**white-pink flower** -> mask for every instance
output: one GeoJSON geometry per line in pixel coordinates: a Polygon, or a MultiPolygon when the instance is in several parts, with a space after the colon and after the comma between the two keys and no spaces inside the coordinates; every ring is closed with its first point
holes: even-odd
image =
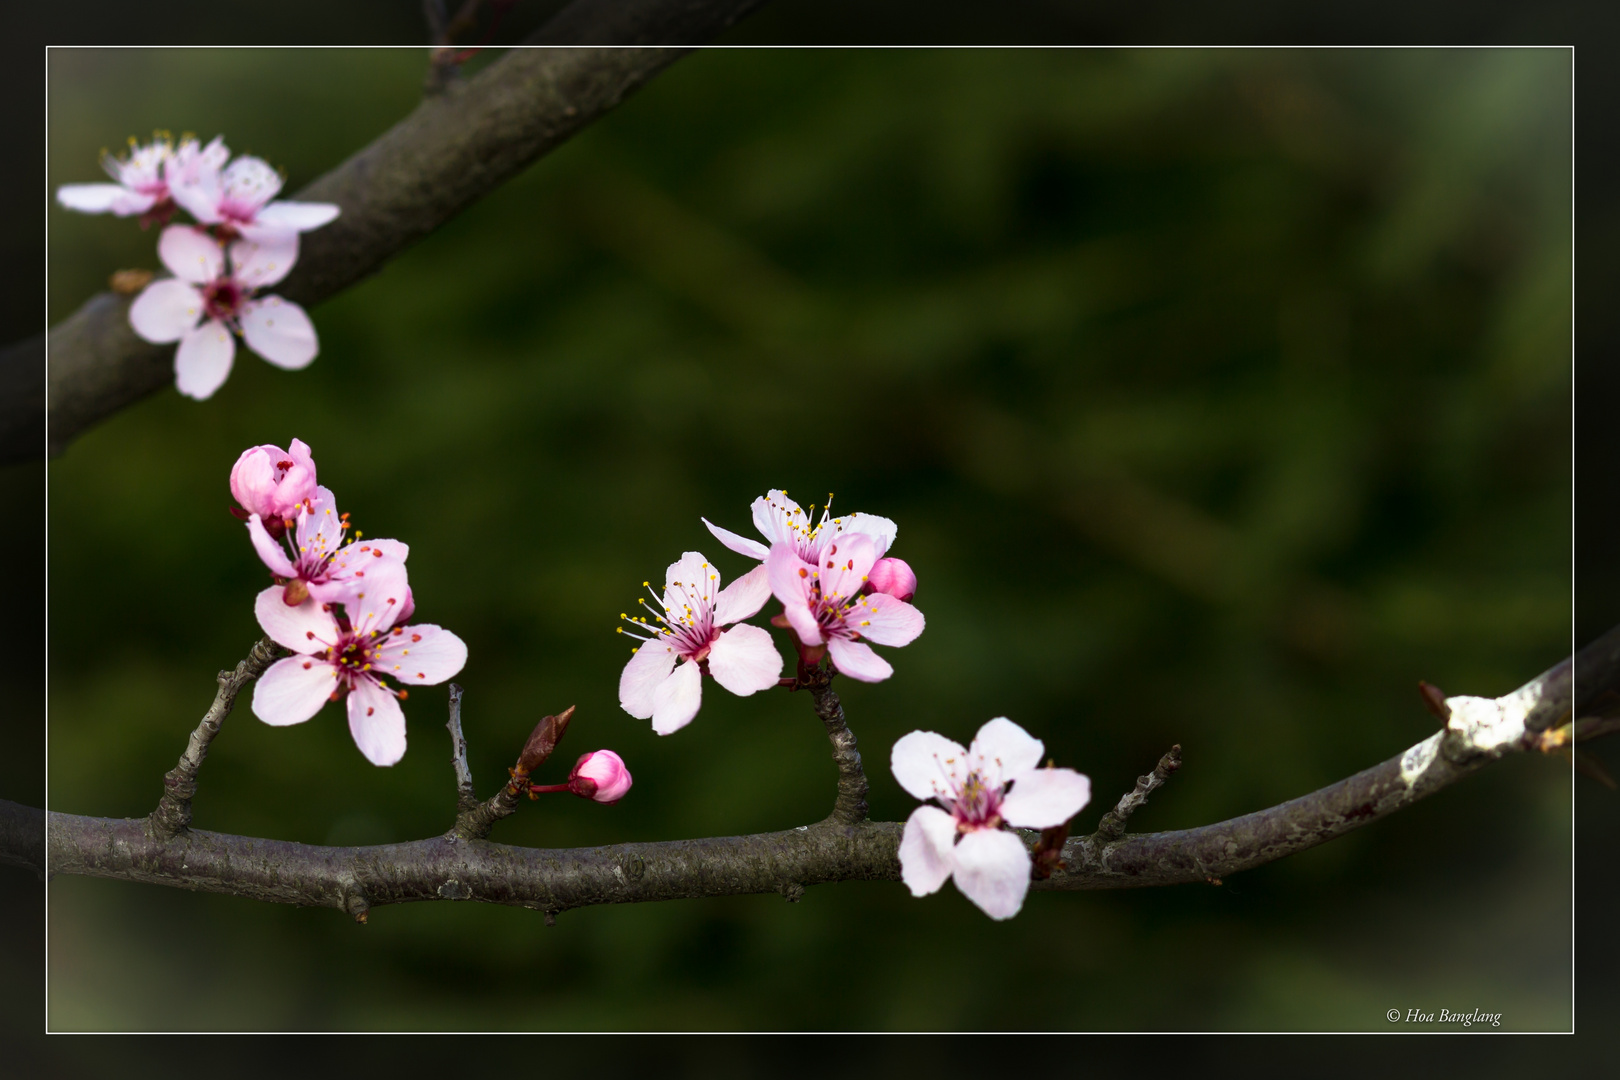
{"type": "Polygon", "coordinates": [[[653,612],[656,627],[643,618],[620,617],[632,624],[631,634],[644,640],[622,672],[619,688],[621,706],[633,717],[652,720],[653,731],[665,736],[689,724],[700,708],[702,688],[701,674],[706,671],[726,690],[743,697],[777,684],[783,665],[767,631],[751,625],[730,625],[757,613],[770,595],[763,581],[746,577],[721,590],[719,575],[700,553],[688,552],[668,567],[663,595],[653,594],[662,614],[653,612]]]}
{"type": "Polygon", "coordinates": [[[179,392],[199,400],[209,398],[228,377],[234,355],[233,332],[242,335],[250,348],[277,367],[299,370],[313,360],[319,348],[313,325],[301,307],[276,296],[255,297],[254,292],[283,280],[296,258],[296,240],[257,242],[245,239],[230,244],[228,253],[219,243],[194,227],[172,226],[163,230],[158,255],[175,277],[154,281],[134,300],[129,313],[131,325],[142,338],[153,343],[179,342],[175,364],[179,392]]]}
{"type": "MultiPolygon", "coordinates": [[[[311,598],[317,603],[348,603],[352,596],[366,588],[369,578],[388,577],[398,565],[401,576],[410,548],[400,541],[389,539],[360,541],[348,536],[348,515],[337,513],[334,493],[324,487],[316,487],[314,494],[296,509],[292,528],[281,531],[277,540],[259,513],[252,514],[246,523],[255,549],[272,574],[286,582],[280,587],[285,605],[296,606],[311,598]]],[[[406,618],[414,606],[408,587],[402,581],[399,601],[404,609],[395,620],[406,618]]]]}
{"type": "Polygon", "coordinates": [[[122,159],[104,153],[102,167],[117,182],[112,184],[71,184],[58,187],[57,201],[66,208],[87,213],[112,213],[118,216],[148,214],[155,218],[166,218],[173,210],[171,185],[194,181],[211,171],[217,175],[230,153],[218,136],[204,148],[194,138],[186,138],[175,148],[166,136],[146,145],[137,145],[132,139],[130,154],[122,159]]]}
{"type": "Polygon", "coordinates": [[[831,495],[819,522],[812,523],[809,515],[781,489],[773,489],[750,504],[755,527],[766,540],[763,544],[714,525],[705,518],[701,519],[710,532],[730,550],[761,561],[763,565],[749,572],[762,578],[766,575],[763,563],[771,549],[780,544],[788,545],[801,559],[813,564],[819,562],[822,550],[841,536],[862,533],[872,536],[877,558],[882,558],[897,536],[897,525],[890,519],[875,515],[856,513],[837,518],[830,518],[831,495]]]}
{"type": "Polygon", "coordinates": [[[784,606],[784,616],[805,647],[825,646],[838,671],[858,680],[874,682],[889,678],[894,668],[864,642],[904,647],[924,630],[925,618],[914,606],[884,592],[864,592],[879,549],[873,536],[863,532],[845,533],[820,546],[815,564],[802,558],[795,546],[780,542],[770,549],[765,563],[770,589],[784,606]]]}
{"type": "Polygon", "coordinates": [[[968,750],[935,732],[913,731],[896,742],[891,753],[891,770],[902,787],[914,797],[940,803],[916,808],[906,823],[899,850],[903,881],[918,898],[935,892],[951,877],[964,895],[993,919],[1006,919],[1019,912],[1030,883],[1032,859],[1022,840],[1003,825],[1041,830],[1066,823],[1090,801],[1090,778],[1068,768],[1038,768],[1045,746],[1005,717],[993,719],[982,727],[968,750]]]}
{"type": "Polygon", "coordinates": [[[296,251],[296,234],[326,225],[339,215],[339,207],[333,204],[272,200],[284,184],[281,175],[266,162],[256,157],[242,156],[221,171],[199,170],[195,175],[172,184],[172,197],[200,223],[223,226],[248,239],[265,241],[289,237],[296,251]]]}
{"type": "Polygon", "coordinates": [[[294,513],[300,505],[316,494],[316,468],[307,445],[295,437],[287,451],[270,444],[250,448],[241,454],[230,472],[230,491],[245,514],[278,521],[294,513]]]}
{"type": "Polygon", "coordinates": [[[284,604],[280,588],[270,587],[259,594],[254,607],[261,627],[275,642],[299,655],[279,660],[256,682],[252,710],[262,721],[279,727],[310,720],[326,702],[346,694],[349,729],[360,751],[374,764],[385,766],[399,762],[406,749],[405,717],[397,701],[408,694],[393,684],[435,685],[456,675],[466,663],[467,647],[456,635],[435,625],[395,625],[406,591],[403,565],[374,578],[345,605],[341,623],[329,606],[312,602],[293,607],[284,604]]]}

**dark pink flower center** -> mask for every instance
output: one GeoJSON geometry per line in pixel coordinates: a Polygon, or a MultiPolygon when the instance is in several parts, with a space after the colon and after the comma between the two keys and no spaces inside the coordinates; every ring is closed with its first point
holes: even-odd
{"type": "Polygon", "coordinates": [[[978,773],[970,774],[958,793],[954,803],[954,813],[959,831],[965,832],[983,828],[997,828],[1001,823],[999,808],[1002,802],[1001,790],[986,784],[978,773]]]}
{"type": "Polygon", "coordinates": [[[215,280],[204,286],[202,290],[205,310],[209,317],[223,321],[233,320],[240,310],[247,295],[234,277],[224,277],[215,280]]]}

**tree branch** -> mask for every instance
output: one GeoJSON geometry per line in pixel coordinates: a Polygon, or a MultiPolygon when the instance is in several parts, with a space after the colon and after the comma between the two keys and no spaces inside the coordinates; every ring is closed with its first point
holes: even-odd
{"type": "MultiPolygon", "coordinates": [[[[0,800],[0,862],[38,867],[45,853],[36,838],[47,825],[50,872],[113,878],[299,905],[336,907],[358,916],[381,904],[459,898],[556,912],[589,905],[770,892],[796,899],[809,884],[862,879],[897,880],[901,823],[825,821],[791,830],[747,836],[562,850],[528,849],[449,835],[407,843],[367,847],[324,847],[190,830],[165,841],[152,836],[141,820],[114,820],[41,811],[0,800]]],[[[1574,668],[1584,678],[1614,680],[1620,663],[1619,627],[1598,643],[1503,698],[1448,697],[1446,727],[1392,759],[1304,797],[1218,824],[1174,832],[1070,840],[1061,852],[1066,867],[1031,885],[1036,890],[1116,889],[1206,881],[1274,861],[1390,815],[1513,752],[1543,749],[1542,733],[1531,725],[1569,712],[1574,668]]],[[[1599,735],[1613,728],[1588,724],[1599,735]]]]}
{"type": "Polygon", "coordinates": [[[866,820],[868,813],[867,797],[869,790],[855,736],[847,724],[840,700],[831,687],[833,672],[818,665],[805,668],[795,687],[809,690],[817,716],[822,719],[833,747],[833,757],[839,773],[838,792],[833,811],[827,821],[843,825],[856,825],[866,820]]]}
{"type": "MultiPolygon", "coordinates": [[[[579,0],[538,30],[531,40],[550,45],[676,42],[677,48],[521,48],[512,50],[474,78],[448,86],[363,150],[295,195],[298,199],[336,203],[343,212],[334,223],[301,237],[301,259],[277,292],[305,306],[314,305],[351,286],[609,110],[689,50],[684,46],[713,37],[763,0],[639,0],[632,4],[579,0]]],[[[88,427],[172,382],[173,345],[151,345],[135,335],[128,322],[129,297],[107,292],[96,295],[48,334],[49,452],[56,455],[88,427]]],[[[0,409],[0,448],[33,457],[32,436],[10,425],[37,423],[34,413],[0,409]]],[[[37,338],[6,350],[1,371],[25,371],[27,357],[39,355],[37,338]]]]}
{"type": "Polygon", "coordinates": [[[1168,780],[1169,776],[1181,767],[1181,748],[1178,743],[1164,755],[1151,773],[1140,777],[1132,791],[1121,797],[1117,805],[1102,818],[1095,833],[1087,839],[1094,844],[1106,844],[1116,839],[1124,833],[1126,821],[1131,814],[1147,802],[1147,796],[1168,780]]]}

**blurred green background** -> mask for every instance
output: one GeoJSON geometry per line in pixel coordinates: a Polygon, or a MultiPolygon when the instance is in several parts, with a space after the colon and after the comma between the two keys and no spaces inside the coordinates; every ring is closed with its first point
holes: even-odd
{"type": "MultiPolygon", "coordinates": [[[[206,404],[166,391],[91,431],[50,466],[50,807],[97,816],[145,815],[226,668],[258,637],[251,600],[268,579],[228,506],[228,469],[245,446],[303,438],[360,529],[408,541],[419,614],[467,640],[465,723],[480,792],[491,792],[541,713],[580,708],[553,771],[600,745],[624,754],[637,785],[616,807],[560,798],[524,806],[492,839],[549,848],[790,828],[824,816],[835,792],[826,736],[801,696],[708,694],[697,721],[666,739],[618,709],[616,616],[684,549],[710,554],[728,579],[753,565],[712,540],[698,516],[746,533],[749,501],[769,488],[895,518],[929,624],[884,684],[839,686],[868,763],[874,817],[899,820],[915,806],[886,771],[889,746],[915,727],[966,740],[992,715],[1009,715],[1095,782],[1085,830],[1174,742],[1187,765],[1131,822],[1140,831],[1206,824],[1296,796],[1395,754],[1434,729],[1414,690],[1421,677],[1453,693],[1501,695],[1566,655],[1570,644],[1570,56],[1566,50],[707,51],[682,60],[624,106],[356,288],[313,310],[322,354],[305,372],[279,372],[241,348],[229,383],[206,404]]],[[[49,887],[49,1018],[52,1029],[1271,1029],[1388,1030],[1387,1009],[1500,1011],[1505,1029],[1571,1027],[1570,776],[1555,758],[1511,760],[1388,821],[1216,887],[1033,896],[1016,920],[993,924],[951,888],[921,901],[890,882],[817,886],[794,906],[773,895],[570,911],[548,929],[536,912],[444,903],[381,908],[361,928],[341,914],[64,876],[49,887]]],[[[422,50],[56,50],[49,59],[49,183],[98,180],[97,151],[158,128],[214,135],[285,168],[291,191],[343,160],[415,105],[425,65],[422,50]]],[[[195,805],[196,827],[320,843],[396,842],[445,831],[455,805],[442,686],[411,694],[407,758],[385,771],[363,761],[336,706],[290,730],[261,725],[243,702],[212,747],[195,805]]],[[[53,209],[50,219],[50,321],[67,316],[121,267],[157,268],[154,231],[53,209]]]]}

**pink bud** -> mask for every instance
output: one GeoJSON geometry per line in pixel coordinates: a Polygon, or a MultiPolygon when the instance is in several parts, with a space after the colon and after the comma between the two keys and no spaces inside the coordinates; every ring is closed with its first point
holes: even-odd
{"type": "Polygon", "coordinates": [[[264,520],[284,517],[316,492],[316,468],[307,445],[295,438],[288,452],[269,444],[245,450],[231,470],[230,487],[233,496],[249,514],[258,513],[264,520]]]}
{"type": "Polygon", "coordinates": [[[568,781],[570,790],[577,795],[603,803],[613,803],[622,798],[632,786],[632,778],[623,761],[614,751],[604,749],[583,755],[578,761],[571,772],[568,781]]]}
{"type": "Polygon", "coordinates": [[[915,594],[917,586],[916,576],[907,563],[899,558],[886,557],[878,560],[869,571],[866,591],[885,593],[903,601],[909,601],[915,594]]]}

